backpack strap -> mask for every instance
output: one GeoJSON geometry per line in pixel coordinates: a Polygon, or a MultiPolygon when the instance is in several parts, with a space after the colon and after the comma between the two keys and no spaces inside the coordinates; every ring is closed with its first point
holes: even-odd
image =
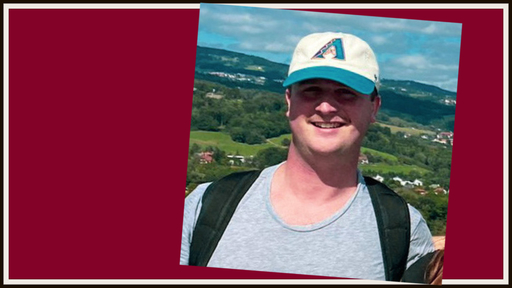
{"type": "MultiPolygon", "coordinates": [[[[233,173],[209,185],[202,198],[202,208],[193,232],[192,242],[190,247],[189,266],[206,266],[235,211],[238,204],[262,171],[260,170],[233,173]],[[211,217],[216,214],[219,217],[211,217]]],[[[370,177],[364,177],[370,195],[378,224],[386,281],[399,281],[406,269],[410,238],[410,220],[409,211],[405,200],[385,185],[370,177]]]]}
{"type": "Polygon", "coordinates": [[[410,219],[409,210],[406,201],[399,195],[382,183],[370,177],[365,176],[364,178],[370,194],[376,217],[378,226],[386,278],[387,281],[400,281],[401,278],[406,268],[410,242],[410,219]]]}
{"type": "Polygon", "coordinates": [[[202,208],[197,220],[194,230],[190,248],[189,265],[196,266],[206,266],[218,244],[237,206],[247,191],[260,174],[262,170],[251,170],[253,171],[236,172],[222,178],[209,185],[204,194],[202,200],[202,208]]]}

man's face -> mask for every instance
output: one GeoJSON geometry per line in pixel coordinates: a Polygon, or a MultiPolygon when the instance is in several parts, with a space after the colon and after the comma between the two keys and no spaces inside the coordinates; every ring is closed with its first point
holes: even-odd
{"type": "Polygon", "coordinates": [[[375,122],[377,113],[380,106],[380,96],[371,101],[370,95],[362,94],[340,83],[325,79],[312,79],[295,84],[286,90],[286,100],[289,108],[286,114],[289,119],[293,137],[293,144],[301,153],[330,155],[334,152],[345,152],[358,153],[364,136],[370,123],[375,122]]]}

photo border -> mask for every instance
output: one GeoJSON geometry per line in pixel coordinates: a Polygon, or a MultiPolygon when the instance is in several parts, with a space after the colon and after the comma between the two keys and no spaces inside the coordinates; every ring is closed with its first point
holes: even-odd
{"type": "MultiPolygon", "coordinates": [[[[58,9],[62,8],[73,9],[199,9],[199,4],[4,4],[4,149],[4,265],[4,284],[136,284],[373,284],[377,283],[384,284],[380,281],[354,280],[308,280],[275,279],[271,280],[213,280],[183,279],[153,280],[149,279],[141,280],[124,280],[120,279],[104,280],[60,280],[56,279],[48,280],[35,279],[31,280],[17,280],[9,279],[9,134],[9,9],[58,9]]],[[[503,177],[504,181],[503,185],[504,191],[503,200],[504,231],[503,248],[504,256],[503,271],[504,279],[500,280],[485,279],[479,280],[449,279],[443,280],[443,284],[508,284],[508,266],[509,254],[508,246],[509,242],[508,235],[509,231],[508,226],[509,213],[508,208],[508,143],[508,113],[509,101],[507,96],[509,91],[508,82],[509,73],[508,42],[508,4],[231,4],[235,5],[268,8],[303,9],[430,9],[503,9],[504,22],[503,33],[504,53],[503,58],[504,62],[503,81],[504,85],[503,130],[503,154],[504,158],[503,177]]]]}

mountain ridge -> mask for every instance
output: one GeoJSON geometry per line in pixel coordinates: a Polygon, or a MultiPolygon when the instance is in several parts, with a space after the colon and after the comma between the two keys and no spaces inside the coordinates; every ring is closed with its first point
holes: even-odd
{"type": "MultiPolygon", "coordinates": [[[[198,44],[196,55],[196,72],[201,74],[215,72],[238,73],[256,77],[264,77],[274,82],[281,83],[286,78],[288,70],[288,64],[280,63],[269,60],[262,57],[223,49],[200,46],[198,44]]],[[[410,90],[416,92],[421,91],[417,97],[428,98],[432,95],[432,100],[437,101],[444,98],[456,99],[456,92],[446,90],[431,84],[427,84],[412,80],[381,79],[382,89],[394,87],[397,93],[406,92],[399,89],[410,90]]]]}
{"type": "MultiPolygon", "coordinates": [[[[456,93],[448,91],[432,85],[416,82],[412,80],[401,80],[381,79],[381,86],[378,93],[382,96],[382,105],[379,114],[380,120],[392,125],[403,127],[408,127],[416,126],[417,128],[430,127],[429,129],[440,129],[453,131],[456,99],[456,93]]],[[[274,62],[264,58],[227,50],[197,46],[197,52],[195,72],[195,79],[208,81],[217,83],[233,89],[249,89],[273,92],[281,95],[284,91],[282,84],[287,75],[288,65],[274,62]]]]}

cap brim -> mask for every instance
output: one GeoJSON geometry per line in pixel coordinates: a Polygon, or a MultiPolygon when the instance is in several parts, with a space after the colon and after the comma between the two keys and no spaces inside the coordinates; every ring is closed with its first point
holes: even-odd
{"type": "Polygon", "coordinates": [[[311,79],[327,79],[339,82],[361,93],[369,95],[374,91],[375,83],[367,78],[353,72],[339,68],[322,66],[323,67],[315,67],[305,68],[294,72],[283,82],[283,87],[287,87],[298,82],[311,79]]]}

